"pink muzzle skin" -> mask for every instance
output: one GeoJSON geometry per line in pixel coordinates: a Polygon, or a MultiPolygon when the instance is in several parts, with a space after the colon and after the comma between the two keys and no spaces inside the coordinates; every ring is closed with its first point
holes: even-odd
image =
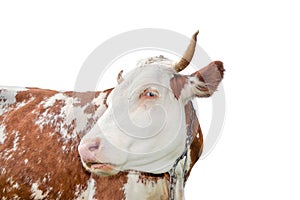
{"type": "Polygon", "coordinates": [[[99,138],[94,138],[90,139],[87,139],[81,143],[78,147],[78,151],[82,161],[87,169],[89,171],[93,172],[97,174],[106,175],[112,174],[116,172],[116,166],[110,163],[103,163],[97,159],[97,154],[100,150],[101,146],[101,139],[99,138]]]}

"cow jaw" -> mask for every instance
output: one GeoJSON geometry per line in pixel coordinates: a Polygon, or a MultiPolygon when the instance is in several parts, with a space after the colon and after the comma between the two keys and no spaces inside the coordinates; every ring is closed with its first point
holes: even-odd
{"type": "Polygon", "coordinates": [[[109,176],[117,174],[119,172],[118,167],[112,164],[108,163],[88,163],[82,162],[86,170],[92,173],[102,176],[109,176]]]}

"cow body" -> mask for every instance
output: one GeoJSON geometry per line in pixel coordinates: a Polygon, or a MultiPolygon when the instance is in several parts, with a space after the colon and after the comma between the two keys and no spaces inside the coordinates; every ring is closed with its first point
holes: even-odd
{"type": "Polygon", "coordinates": [[[183,188],[193,166],[202,153],[203,141],[201,129],[191,101],[194,97],[209,97],[215,92],[223,77],[224,68],[222,62],[216,61],[190,75],[182,75],[178,73],[189,65],[195,51],[197,31],[193,36],[187,49],[180,61],[176,63],[162,56],[145,59],[140,61],[137,67],[122,78],[122,71],[118,76],[118,84],[115,88],[99,92],[62,92],[33,88],[0,88],[0,200],[17,199],[112,199],[120,200],[153,199],[172,199],[180,200],[184,199],[183,188]]]}
{"type": "MultiPolygon", "coordinates": [[[[62,92],[33,88],[4,88],[0,89],[0,194],[1,200],[16,199],[137,199],[169,199],[169,178],[167,173],[152,174],[135,171],[120,172],[113,176],[104,177],[91,174],[83,168],[78,154],[77,147],[82,137],[91,129],[107,108],[106,100],[112,89],[101,92],[86,92],[82,93],[72,92],[62,92]]],[[[195,137],[189,155],[189,170],[194,165],[200,154],[202,147],[202,135],[198,122],[194,128],[195,137]]],[[[186,111],[188,116],[192,107],[187,107],[186,111]]]]}

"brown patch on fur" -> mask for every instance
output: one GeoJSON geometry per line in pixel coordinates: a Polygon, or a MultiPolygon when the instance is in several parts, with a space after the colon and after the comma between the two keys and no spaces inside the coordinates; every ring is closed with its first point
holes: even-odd
{"type": "Polygon", "coordinates": [[[96,183],[96,187],[97,189],[95,193],[94,198],[98,199],[98,200],[102,199],[104,200],[109,199],[113,199],[120,200],[125,198],[123,188],[124,184],[128,183],[127,182],[127,172],[121,172],[117,174],[116,175],[104,177],[91,174],[93,175],[91,176],[95,179],[96,183]]]}
{"type": "Polygon", "coordinates": [[[190,101],[186,104],[185,108],[186,120],[187,127],[189,127],[191,122],[191,117],[194,118],[192,130],[193,136],[193,140],[190,146],[191,151],[190,152],[191,163],[189,167],[190,167],[189,171],[187,173],[185,181],[187,180],[194,165],[200,157],[203,149],[203,136],[199,122],[195,111],[192,117],[191,114],[192,110],[194,110],[193,105],[191,101],[190,101]],[[197,136],[198,134],[198,138],[197,136]]]}
{"type": "MultiPolygon", "coordinates": [[[[88,176],[84,177],[83,173],[78,173],[77,169],[82,168],[77,153],[76,148],[68,153],[60,153],[63,144],[59,142],[60,138],[60,134],[54,130],[50,125],[45,125],[42,130],[33,123],[37,120],[36,115],[44,112],[43,106],[37,107],[40,102],[56,93],[43,90],[31,89],[28,91],[23,91],[18,93],[16,97],[17,102],[21,102],[30,97],[34,97],[33,101],[17,109],[7,113],[5,125],[9,137],[12,132],[19,132],[19,138],[17,149],[12,155],[12,158],[3,162],[7,172],[5,176],[1,176],[1,183],[10,177],[19,185],[20,190],[16,189],[9,192],[7,190],[2,194],[9,199],[16,195],[24,199],[28,199],[31,195],[31,187],[34,182],[39,185],[38,189],[46,193],[47,190],[52,190],[46,198],[54,199],[59,197],[58,195],[61,191],[61,199],[70,199],[74,197],[76,184],[84,183],[88,180],[88,176]],[[73,162],[75,158],[78,162],[73,162]],[[28,163],[23,162],[27,159],[28,163]],[[49,135],[54,134],[53,137],[49,135]],[[45,178],[44,182],[41,181],[45,178]]],[[[61,101],[56,101],[54,105],[49,112],[54,114],[58,113],[63,104],[61,101]]],[[[10,148],[12,141],[5,141],[4,146],[1,146],[1,153],[10,148]]],[[[67,146],[76,145],[76,141],[70,141],[67,146]]],[[[8,188],[8,185],[1,185],[1,188],[8,188]]]]}
{"type": "Polygon", "coordinates": [[[111,89],[104,90],[103,93],[106,93],[106,96],[104,100],[104,104],[107,108],[108,107],[107,100],[108,97],[111,92],[114,88],[109,88],[111,89]]]}
{"type": "Polygon", "coordinates": [[[186,76],[181,75],[177,74],[175,74],[173,78],[171,78],[170,82],[170,86],[173,92],[176,99],[180,98],[181,92],[183,88],[187,82],[187,80],[188,80],[186,76]]]}
{"type": "MultiPolygon", "coordinates": [[[[1,197],[5,197],[12,200],[15,195],[22,199],[31,199],[32,195],[31,188],[33,183],[38,183],[38,189],[42,191],[44,196],[48,191],[47,199],[72,199],[76,198],[76,191],[86,189],[90,174],[83,169],[77,149],[80,140],[80,136],[66,140],[62,136],[60,130],[56,125],[64,122],[65,119],[58,117],[54,123],[44,123],[41,128],[35,122],[41,117],[45,117],[52,119],[60,113],[61,109],[64,105],[64,101],[60,100],[55,101],[53,106],[45,109],[43,102],[59,92],[48,90],[44,90],[30,87],[28,91],[21,91],[17,93],[16,98],[17,102],[8,106],[15,108],[1,115],[0,123],[5,126],[6,140],[0,146],[0,173],[4,172],[0,177],[0,185],[1,197]],[[17,135],[18,137],[16,151],[12,151],[17,135]],[[26,103],[23,106],[17,107],[20,102],[26,103]],[[17,183],[19,187],[12,187],[17,183]]],[[[79,95],[80,105],[89,104],[97,95],[90,93],[83,93],[79,95]]],[[[73,134],[76,124],[74,120],[66,128],[68,136],[73,134]]],[[[109,185],[112,183],[99,176],[98,185],[109,185]]],[[[113,187],[109,194],[115,193],[122,197],[123,191],[113,187]],[[112,192],[113,188],[116,191],[112,192]]],[[[88,120],[87,128],[85,129],[84,134],[93,126],[96,120],[88,120]]],[[[103,187],[98,187],[96,192],[106,196],[106,190],[100,189],[103,187]]],[[[71,93],[64,93],[64,95],[74,95],[71,93]]]]}
{"type": "Polygon", "coordinates": [[[94,111],[98,108],[96,107],[98,106],[94,105],[91,104],[87,106],[84,111],[85,114],[90,114],[94,112],[96,112],[94,111]]]}
{"type": "Polygon", "coordinates": [[[75,106],[80,106],[82,107],[86,105],[91,103],[92,100],[96,98],[99,94],[99,92],[79,92],[67,91],[69,92],[64,92],[64,94],[68,95],[66,96],[72,97],[76,100],[75,101],[73,104],[75,106]],[[77,103],[76,99],[77,100],[79,101],[77,103]]]}
{"type": "Polygon", "coordinates": [[[143,172],[139,172],[139,181],[145,184],[148,181],[154,181],[152,182],[157,183],[157,181],[164,178],[165,176],[165,174],[154,174],[143,172]]]}

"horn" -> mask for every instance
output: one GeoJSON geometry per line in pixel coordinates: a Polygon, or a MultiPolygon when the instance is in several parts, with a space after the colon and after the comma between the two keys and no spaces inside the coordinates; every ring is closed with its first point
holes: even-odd
{"type": "Polygon", "coordinates": [[[192,59],[195,51],[196,44],[197,38],[197,36],[199,32],[198,30],[196,33],[194,33],[190,41],[190,43],[182,58],[181,58],[179,62],[178,62],[174,65],[174,69],[178,72],[182,71],[184,69],[188,66],[192,59]]]}

